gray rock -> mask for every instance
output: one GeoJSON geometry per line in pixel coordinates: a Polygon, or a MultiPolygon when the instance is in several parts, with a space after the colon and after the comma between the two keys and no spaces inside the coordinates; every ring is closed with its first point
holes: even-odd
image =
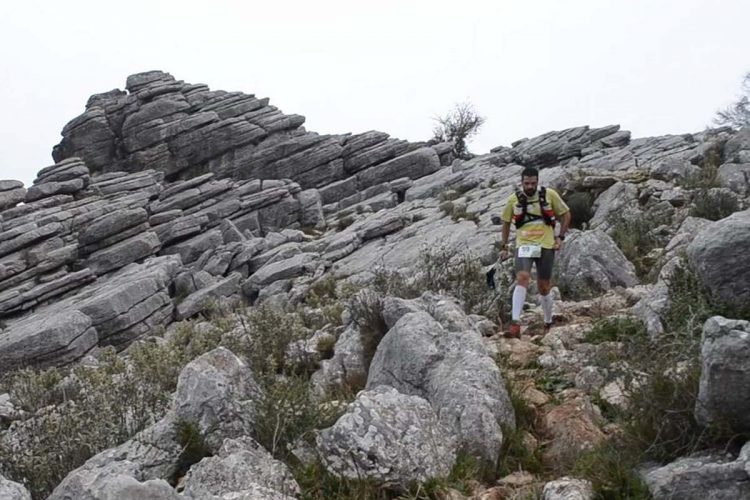
{"type": "Polygon", "coordinates": [[[618,182],[608,189],[596,199],[594,206],[596,209],[595,213],[589,223],[591,228],[599,228],[605,230],[610,226],[610,220],[613,214],[625,213],[630,207],[637,207],[638,190],[636,186],[628,183],[618,182]]]}
{"type": "Polygon", "coordinates": [[[299,219],[300,224],[304,227],[310,227],[321,228],[325,227],[325,219],[323,215],[321,196],[319,191],[315,189],[311,189],[302,191],[296,195],[300,205],[301,213],[299,219]]]}
{"type": "Polygon", "coordinates": [[[747,196],[750,192],[750,163],[727,163],[720,166],[718,173],[718,177],[723,187],[725,187],[742,196],[747,196]]]}
{"type": "Polygon", "coordinates": [[[89,170],[81,159],[75,157],[60,162],[54,165],[44,168],[38,172],[37,177],[33,184],[39,184],[49,182],[58,182],[71,180],[81,178],[84,182],[84,187],[88,185],[89,181],[89,170]]]}
{"type": "Polygon", "coordinates": [[[376,217],[370,220],[358,229],[357,234],[362,242],[372,239],[381,237],[400,230],[406,225],[404,219],[398,214],[386,214],[381,217],[376,217]]]}
{"type": "Polygon", "coordinates": [[[369,187],[377,184],[394,180],[402,177],[407,176],[413,179],[425,176],[435,172],[441,168],[440,161],[435,151],[431,148],[422,148],[415,151],[403,155],[378,165],[369,168],[358,173],[357,176],[360,187],[369,187]]]}
{"type": "Polygon", "coordinates": [[[564,287],[572,293],[574,297],[585,298],[605,292],[617,286],[629,287],[636,285],[639,281],[635,274],[635,268],[625,257],[610,237],[604,232],[597,230],[585,231],[581,232],[572,230],[566,240],[564,248],[560,253],[557,265],[559,273],[559,286],[564,287]]]}
{"type": "MultiPolygon", "coordinates": [[[[203,215],[192,214],[161,222],[152,228],[164,246],[169,245],[176,241],[183,240],[188,237],[196,235],[200,235],[195,237],[195,249],[188,243],[183,242],[170,248],[172,253],[176,253],[180,254],[182,258],[190,260],[185,263],[192,263],[198,253],[202,249],[204,251],[211,248],[210,243],[219,244],[220,239],[215,230],[205,234],[201,234],[203,230],[208,224],[208,217],[203,215]]],[[[171,214],[175,211],[168,211],[163,214],[171,214]]]]}
{"type": "Polygon", "coordinates": [[[694,177],[700,174],[700,168],[686,160],[674,158],[667,158],[651,168],[651,175],[653,178],[671,182],[676,181],[680,181],[694,177]]]}
{"type": "Polygon", "coordinates": [[[229,277],[205,288],[203,288],[188,296],[176,307],[176,320],[180,321],[186,319],[195,315],[209,307],[213,301],[220,297],[227,297],[239,293],[240,289],[240,281],[242,277],[240,273],[232,273],[229,277]]]}
{"type": "Polygon", "coordinates": [[[313,253],[300,253],[287,259],[266,264],[248,278],[247,286],[259,288],[279,280],[293,278],[314,271],[316,266],[315,263],[319,256],[313,253]]]}
{"type": "Polygon", "coordinates": [[[678,498],[688,500],[734,500],[744,498],[750,498],[750,478],[745,470],[745,462],[741,460],[730,461],[725,457],[708,455],[708,456],[682,458],[665,466],[648,469],[641,474],[655,500],[664,500],[678,498]]]}
{"type": "Polygon", "coordinates": [[[7,500],[31,500],[31,496],[27,489],[20,484],[9,480],[0,475],[0,498],[7,500]]]}
{"type": "MultiPolygon", "coordinates": [[[[19,203],[25,200],[27,191],[19,181],[20,187],[6,190],[0,190],[0,211],[15,207],[19,203]]],[[[13,181],[1,181],[8,183],[13,181]]]]}
{"type": "Polygon", "coordinates": [[[67,273],[64,269],[43,278],[37,278],[0,294],[0,316],[7,316],[33,308],[46,303],[50,300],[82,286],[95,280],[95,276],[88,268],[74,273],[67,273]]]}
{"type": "Polygon", "coordinates": [[[725,162],[738,163],[748,163],[744,159],[743,153],[750,151],[750,127],[745,127],[727,141],[724,147],[723,153],[725,162]]]}
{"type": "Polygon", "coordinates": [[[183,264],[187,265],[194,262],[207,250],[212,250],[223,243],[223,238],[220,230],[217,228],[203,233],[174,245],[164,248],[160,254],[175,254],[179,255],[183,264]]]}
{"type": "Polygon", "coordinates": [[[155,254],[161,247],[161,243],[155,232],[146,232],[123,241],[115,245],[93,253],[88,258],[86,262],[87,267],[92,270],[95,274],[100,275],[119,269],[127,265],[155,254]]]}
{"type": "Polygon", "coordinates": [[[687,217],[681,224],[677,231],[664,248],[664,252],[657,265],[661,265],[661,270],[659,273],[659,281],[661,282],[669,279],[680,262],[683,253],[696,234],[697,234],[712,222],[705,219],[691,217],[687,217]]]}
{"type": "Polygon", "coordinates": [[[396,297],[386,297],[383,301],[383,317],[389,330],[406,314],[419,312],[424,310],[424,303],[422,303],[420,299],[407,300],[396,297]]]}
{"type": "MultiPolygon", "coordinates": [[[[143,264],[133,264],[111,275],[106,279],[91,284],[77,293],[50,305],[36,308],[35,314],[8,322],[5,330],[0,338],[0,356],[8,360],[4,367],[22,359],[29,365],[55,366],[68,363],[80,357],[97,344],[120,346],[169,323],[172,318],[172,303],[169,293],[169,288],[181,265],[176,257],[159,257],[150,259],[143,264]]],[[[91,278],[95,277],[87,270],[79,272],[91,278]]],[[[56,285],[54,280],[46,285],[56,285]]]]}
{"type": "Polygon", "coordinates": [[[26,366],[36,366],[42,368],[70,362],[83,357],[97,342],[97,334],[89,317],[78,311],[72,311],[68,313],[51,316],[33,316],[21,322],[13,324],[0,336],[0,372],[26,366]]]}
{"type": "Polygon", "coordinates": [[[669,288],[667,284],[662,281],[653,286],[650,290],[632,309],[633,313],[643,322],[650,337],[653,339],[664,333],[663,317],[671,304],[669,294],[669,288]]]}
{"type": "Polygon", "coordinates": [[[594,498],[594,494],[593,487],[590,481],[582,479],[578,479],[569,477],[565,477],[545,483],[542,495],[543,500],[590,500],[594,498]]]}
{"type": "Polygon", "coordinates": [[[19,189],[24,187],[23,182],[15,180],[0,180],[0,192],[4,192],[19,189]]]}
{"type": "Polygon", "coordinates": [[[175,417],[179,420],[195,423],[209,446],[214,452],[220,449],[224,439],[252,435],[256,403],[262,394],[253,374],[249,367],[227,349],[220,347],[201,356],[187,365],[180,374],[174,400],[175,417]]]}
{"type": "Polygon", "coordinates": [[[403,393],[417,395],[426,399],[432,404],[439,418],[459,438],[459,449],[490,463],[496,463],[504,440],[501,426],[515,427],[515,419],[504,382],[497,366],[483,345],[480,333],[470,330],[461,332],[447,331],[425,311],[403,315],[381,340],[371,364],[366,387],[371,388],[387,384],[403,393]]]}
{"type": "Polygon", "coordinates": [[[27,203],[60,194],[73,194],[84,189],[86,182],[82,179],[79,178],[66,181],[54,182],[53,181],[35,185],[28,188],[25,200],[27,203]]]}
{"type": "Polygon", "coordinates": [[[316,439],[318,452],[326,468],[334,474],[351,479],[367,478],[386,485],[404,487],[413,481],[424,482],[431,478],[447,477],[453,466],[456,455],[455,442],[446,428],[441,424],[429,403],[421,397],[402,394],[393,388],[380,386],[360,393],[344,415],[330,428],[320,431],[316,439]]]}
{"type": "Polygon", "coordinates": [[[159,194],[161,187],[159,183],[163,181],[164,173],[153,170],[144,170],[144,171],[130,174],[125,172],[118,172],[109,175],[117,175],[117,177],[109,178],[105,176],[99,176],[94,178],[90,187],[92,191],[105,195],[132,192],[147,193],[149,198],[159,194]]]}
{"type": "Polygon", "coordinates": [[[87,245],[120,233],[129,228],[142,224],[148,220],[148,215],[145,209],[141,208],[136,209],[120,211],[109,213],[85,226],[79,233],[78,240],[83,245],[87,245]]]}
{"type": "Polygon", "coordinates": [[[702,370],[695,410],[696,419],[703,424],[724,424],[741,433],[750,430],[750,395],[747,390],[750,385],[750,321],[729,320],[716,315],[705,322],[703,329],[703,340],[701,352],[702,360],[702,370]]]}
{"type": "Polygon", "coordinates": [[[364,352],[364,348],[359,328],[351,322],[339,336],[334,346],[334,353],[332,358],[320,361],[320,368],[311,377],[311,385],[314,389],[317,396],[323,399],[329,392],[333,392],[337,389],[348,386],[363,386],[367,379],[367,369],[364,352]]]}
{"type": "MultiPolygon", "coordinates": [[[[159,422],[144,430],[120,446],[103,451],[88,460],[85,464],[68,474],[47,499],[50,500],[66,500],[74,498],[91,499],[107,498],[108,491],[117,491],[120,485],[154,480],[161,484],[163,478],[172,476],[177,470],[177,465],[183,448],[177,441],[178,423],[172,412],[168,412],[159,422]]],[[[139,498],[152,498],[147,495],[139,498]]],[[[119,498],[117,495],[110,498],[119,498]]]]}
{"type": "Polygon", "coordinates": [[[141,500],[145,499],[162,500],[178,500],[182,498],[169,483],[161,479],[154,479],[141,482],[131,475],[117,472],[118,467],[113,470],[108,469],[93,471],[84,477],[78,475],[75,482],[64,483],[60,486],[49,496],[47,500],[65,500],[73,498],[83,500],[98,500],[107,498],[127,500],[141,500]]]}
{"type": "Polygon", "coordinates": [[[702,283],[718,298],[730,305],[744,307],[750,300],[750,263],[745,255],[745,247],[750,238],[750,209],[733,214],[706,227],[697,234],[687,249],[688,260],[691,266],[697,273],[702,283]]]}
{"type": "Polygon", "coordinates": [[[0,233],[0,256],[4,256],[16,251],[24,248],[36,242],[58,235],[64,231],[62,224],[55,222],[38,226],[36,223],[26,225],[22,225],[10,230],[0,233]]]}
{"type": "Polygon", "coordinates": [[[283,500],[295,498],[300,492],[299,487],[285,464],[277,460],[250,437],[243,437],[236,439],[226,439],[215,456],[205,458],[190,468],[185,478],[183,497],[200,500],[227,498],[249,498],[283,500]]]}

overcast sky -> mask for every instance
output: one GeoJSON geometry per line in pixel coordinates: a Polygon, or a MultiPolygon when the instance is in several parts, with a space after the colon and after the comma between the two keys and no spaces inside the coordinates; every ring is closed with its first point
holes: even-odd
{"type": "Polygon", "coordinates": [[[488,121],[469,147],[477,154],[518,139],[578,125],[602,126],[617,123],[638,137],[699,131],[709,124],[717,108],[730,104],[739,91],[742,77],[750,68],[750,0],[439,1],[391,0],[207,1],[13,1],[0,2],[0,179],[17,179],[29,184],[40,169],[52,163],[51,152],[65,123],[82,113],[89,95],[124,86],[127,75],[157,68],[189,83],[206,83],[213,89],[240,91],[268,98],[286,114],[304,114],[308,130],[324,133],[360,132],[375,129],[412,141],[429,139],[434,124],[432,117],[447,112],[455,102],[470,101],[488,121]]]}

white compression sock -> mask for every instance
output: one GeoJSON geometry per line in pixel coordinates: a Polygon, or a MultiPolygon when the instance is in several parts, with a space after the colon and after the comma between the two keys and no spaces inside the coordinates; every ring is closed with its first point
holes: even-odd
{"type": "Polygon", "coordinates": [[[512,301],[512,321],[519,321],[525,300],[527,291],[525,287],[518,285],[517,284],[513,292],[512,301]]]}
{"type": "Polygon", "coordinates": [[[544,315],[544,323],[551,323],[553,314],[553,298],[551,293],[541,296],[540,299],[544,315]]]}

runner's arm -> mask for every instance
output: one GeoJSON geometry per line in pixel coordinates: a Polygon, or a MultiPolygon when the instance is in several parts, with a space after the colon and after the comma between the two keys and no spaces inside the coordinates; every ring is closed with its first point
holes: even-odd
{"type": "Polygon", "coordinates": [[[564,237],[570,225],[571,219],[571,215],[570,211],[566,212],[560,216],[561,220],[560,236],[564,237]]]}

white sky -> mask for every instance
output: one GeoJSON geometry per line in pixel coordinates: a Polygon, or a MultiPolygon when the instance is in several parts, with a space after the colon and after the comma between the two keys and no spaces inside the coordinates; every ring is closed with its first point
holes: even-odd
{"type": "Polygon", "coordinates": [[[476,154],[527,136],[579,125],[600,126],[617,123],[637,137],[699,131],[710,123],[716,109],[731,103],[739,91],[742,77],[750,68],[750,0],[592,0],[544,1],[340,0],[191,1],[130,0],[126,2],[2,0],[0,4],[0,179],[17,179],[29,184],[40,169],[52,163],[51,151],[67,121],[82,113],[89,95],[124,86],[127,75],[157,68],[189,83],[207,83],[212,89],[237,90],[269,98],[281,111],[305,115],[307,129],[322,133],[360,132],[375,129],[412,141],[429,139],[434,124],[432,117],[447,112],[455,102],[470,101],[488,121],[469,147],[476,154]]]}

